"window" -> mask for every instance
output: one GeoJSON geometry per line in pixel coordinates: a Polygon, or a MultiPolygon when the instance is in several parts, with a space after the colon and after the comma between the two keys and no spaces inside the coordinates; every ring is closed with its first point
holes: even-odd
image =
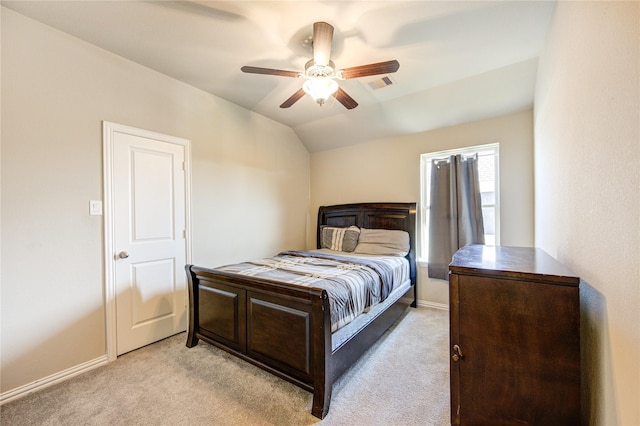
{"type": "Polygon", "coordinates": [[[499,245],[499,144],[495,143],[480,146],[421,154],[421,237],[420,258],[426,261],[428,256],[429,238],[430,183],[431,169],[431,159],[445,158],[454,155],[468,156],[477,154],[484,226],[485,245],[499,245]]]}

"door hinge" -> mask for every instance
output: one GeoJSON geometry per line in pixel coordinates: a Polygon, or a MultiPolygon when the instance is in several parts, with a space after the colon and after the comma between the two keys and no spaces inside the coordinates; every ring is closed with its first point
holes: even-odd
{"type": "Polygon", "coordinates": [[[182,238],[185,239],[186,239],[186,230],[183,229],[182,234],[182,238]]]}

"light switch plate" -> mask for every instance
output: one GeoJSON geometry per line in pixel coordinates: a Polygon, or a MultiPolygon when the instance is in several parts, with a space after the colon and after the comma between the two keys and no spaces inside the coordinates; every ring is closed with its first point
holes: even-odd
{"type": "Polygon", "coordinates": [[[90,215],[102,215],[102,201],[98,200],[90,200],[90,215]]]}

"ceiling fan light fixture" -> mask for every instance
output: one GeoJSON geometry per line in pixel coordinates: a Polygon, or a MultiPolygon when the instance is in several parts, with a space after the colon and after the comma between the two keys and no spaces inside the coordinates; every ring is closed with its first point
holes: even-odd
{"type": "Polygon", "coordinates": [[[328,77],[314,77],[308,79],[303,85],[304,92],[310,95],[318,104],[322,106],[330,96],[331,96],[338,90],[339,86],[337,82],[333,79],[328,77]]]}

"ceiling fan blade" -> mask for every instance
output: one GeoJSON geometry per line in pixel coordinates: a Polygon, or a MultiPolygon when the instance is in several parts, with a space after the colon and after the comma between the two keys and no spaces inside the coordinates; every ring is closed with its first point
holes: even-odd
{"type": "Polygon", "coordinates": [[[246,73],[262,74],[288,77],[292,77],[296,78],[300,76],[299,72],[290,71],[274,69],[257,67],[249,66],[244,66],[240,69],[246,73]]]}
{"type": "Polygon", "coordinates": [[[315,64],[325,66],[329,65],[334,27],[325,22],[315,22],[313,28],[313,52],[315,64]]]}
{"type": "Polygon", "coordinates": [[[396,60],[389,61],[358,66],[347,68],[339,71],[343,79],[348,79],[382,74],[393,73],[399,69],[399,62],[396,60]]]}
{"type": "Polygon", "coordinates": [[[301,88],[293,94],[293,95],[280,105],[280,108],[288,108],[291,106],[306,94],[302,88],[301,88]]]}
{"type": "Polygon", "coordinates": [[[336,99],[346,108],[348,109],[352,109],[358,106],[358,103],[349,95],[341,88],[338,88],[338,89],[335,95],[336,99]]]}

